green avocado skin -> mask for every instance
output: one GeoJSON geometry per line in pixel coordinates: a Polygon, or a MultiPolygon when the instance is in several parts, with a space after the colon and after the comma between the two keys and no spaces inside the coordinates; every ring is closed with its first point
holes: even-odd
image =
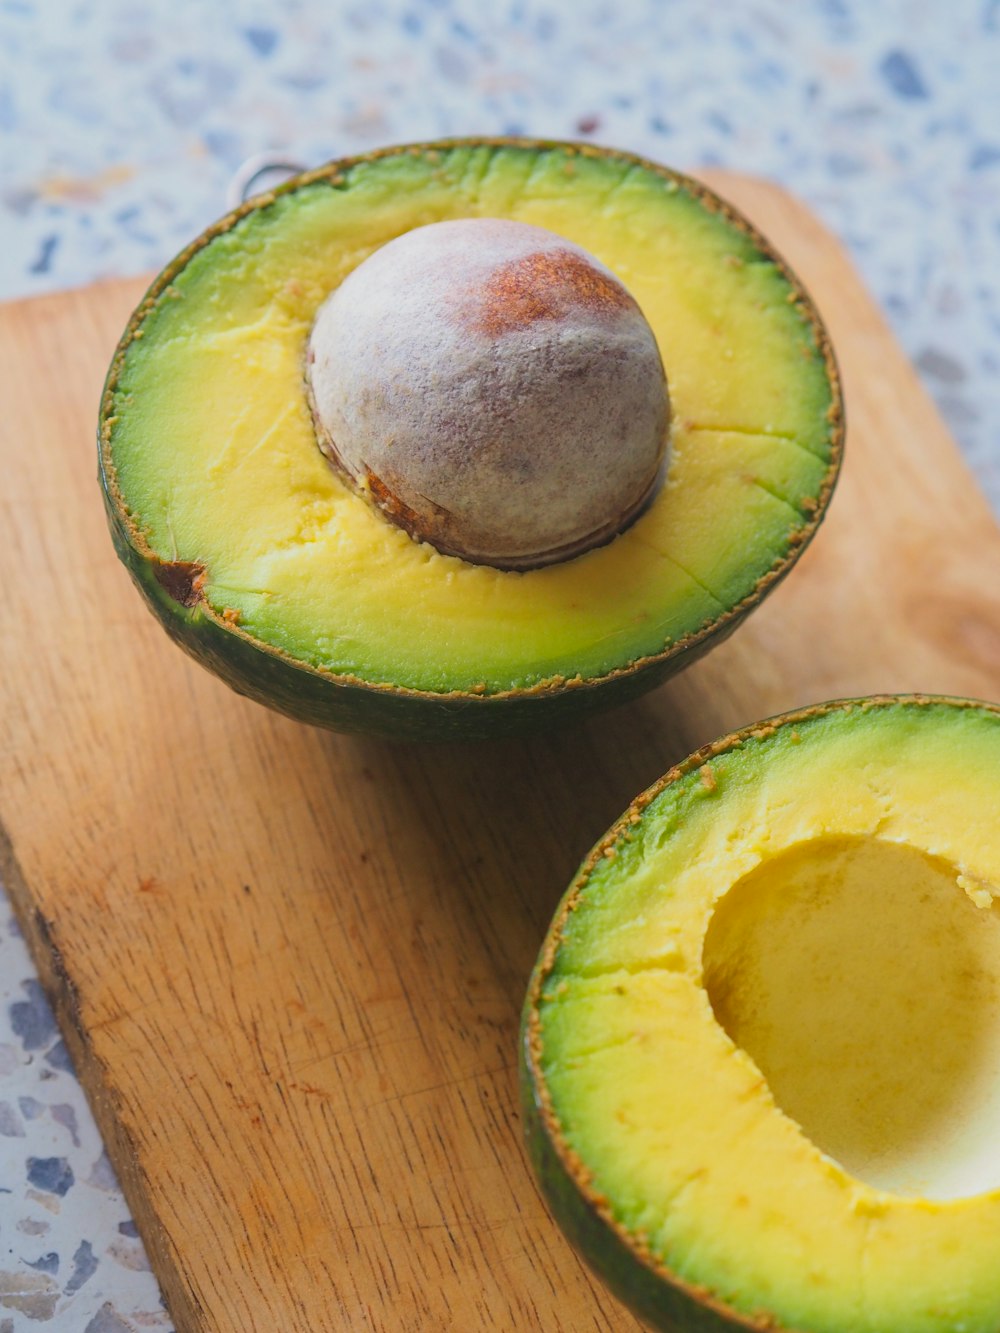
{"type": "Polygon", "coordinates": [[[547,1204],[567,1239],[620,1301],[650,1327],[663,1333],[731,1333],[755,1326],[741,1319],[727,1316],[696,1299],[695,1291],[672,1282],[664,1272],[657,1272],[620,1238],[592,1203],[588,1201],[567,1170],[550,1137],[535,1092],[527,1036],[527,1007],[522,1025],[519,1064],[523,1134],[530,1163],[547,1204]]]}
{"type": "Polygon", "coordinates": [[[268,650],[204,612],[199,604],[187,607],[170,595],[156,576],[161,564],[155,557],[135,549],[101,468],[101,480],[108,522],[116,551],[149,607],[174,642],[239,693],[296,720],[340,732],[357,732],[394,740],[428,742],[477,741],[531,734],[577,720],[591,713],[635,699],[696,660],[735,630],[753,606],[737,611],[704,636],[647,665],[580,685],[566,685],[519,695],[441,695],[375,686],[298,665],[292,658],[268,650]]]}

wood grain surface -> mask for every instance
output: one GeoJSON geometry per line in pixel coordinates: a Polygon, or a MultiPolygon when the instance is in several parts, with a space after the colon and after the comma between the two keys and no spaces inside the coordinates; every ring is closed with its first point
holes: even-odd
{"type": "Polygon", "coordinates": [[[111,551],[95,477],[94,429],[103,370],[141,284],[118,282],[0,308],[4,577],[0,614],[4,875],[179,1329],[186,1333],[319,1333],[337,1331],[634,1330],[638,1327],[577,1261],[539,1199],[522,1156],[516,1090],[516,1030],[526,979],[550,913],[580,858],[633,796],[690,749],[736,726],[797,704],[894,689],[1000,697],[1000,532],[928,399],[836,243],[797,203],[761,181],[719,176],[711,181],[769,233],[813,291],[841,356],[849,419],[847,463],[828,521],[792,576],[725,646],[648,699],[554,737],[476,746],[399,747],[307,729],[240,699],[174,649],[146,611],[111,551]]]}

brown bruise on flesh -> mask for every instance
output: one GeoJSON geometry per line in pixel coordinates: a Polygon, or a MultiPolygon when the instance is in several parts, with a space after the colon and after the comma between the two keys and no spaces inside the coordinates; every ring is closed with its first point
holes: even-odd
{"type": "Polygon", "coordinates": [[[192,608],[201,601],[206,572],[204,566],[196,562],[179,561],[157,563],[152,571],[156,580],[168,595],[180,605],[186,608],[192,608]]]}
{"type": "Polygon", "coordinates": [[[575,308],[600,316],[638,308],[635,301],[617,280],[588,263],[583,257],[568,250],[557,250],[530,254],[499,266],[485,284],[475,304],[475,310],[464,321],[471,331],[493,337],[524,329],[537,322],[558,320],[575,308]]]}

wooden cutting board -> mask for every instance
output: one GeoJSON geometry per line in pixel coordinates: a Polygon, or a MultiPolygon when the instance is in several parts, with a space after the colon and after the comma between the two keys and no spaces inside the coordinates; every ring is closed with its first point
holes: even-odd
{"type": "Polygon", "coordinates": [[[519,1004],[545,925],[577,862],[629,800],[683,754],[729,729],[786,708],[836,696],[905,689],[1000,698],[1000,532],[947,433],[838,245],[801,206],[762,181],[720,175],[712,181],[771,236],[812,290],[840,351],[850,423],[845,472],[826,525],[791,577],[729,642],[654,696],[562,735],[478,746],[398,747],[301,727],[237,697],[169,645],[112,555],[95,478],[94,426],[104,367],[142,284],[122,281],[0,308],[2,520],[6,574],[1,603],[3,872],[179,1330],[260,1333],[635,1330],[638,1326],[579,1264],[540,1201],[521,1154],[515,1059],[519,1004]]]}

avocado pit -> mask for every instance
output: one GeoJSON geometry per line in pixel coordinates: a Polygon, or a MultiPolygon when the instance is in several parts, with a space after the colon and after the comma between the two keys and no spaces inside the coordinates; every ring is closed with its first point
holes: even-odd
{"type": "Polygon", "coordinates": [[[640,309],[618,278],[584,250],[548,230],[505,218],[465,218],[416,227],[374,252],[336,288],[318,311],[308,346],[306,377],[319,444],[336,469],[391,521],[445,553],[505,569],[526,569],[568,559],[610,540],[636,519],[654,495],[663,472],[670,412],[666,379],[656,339],[640,309]]]}

